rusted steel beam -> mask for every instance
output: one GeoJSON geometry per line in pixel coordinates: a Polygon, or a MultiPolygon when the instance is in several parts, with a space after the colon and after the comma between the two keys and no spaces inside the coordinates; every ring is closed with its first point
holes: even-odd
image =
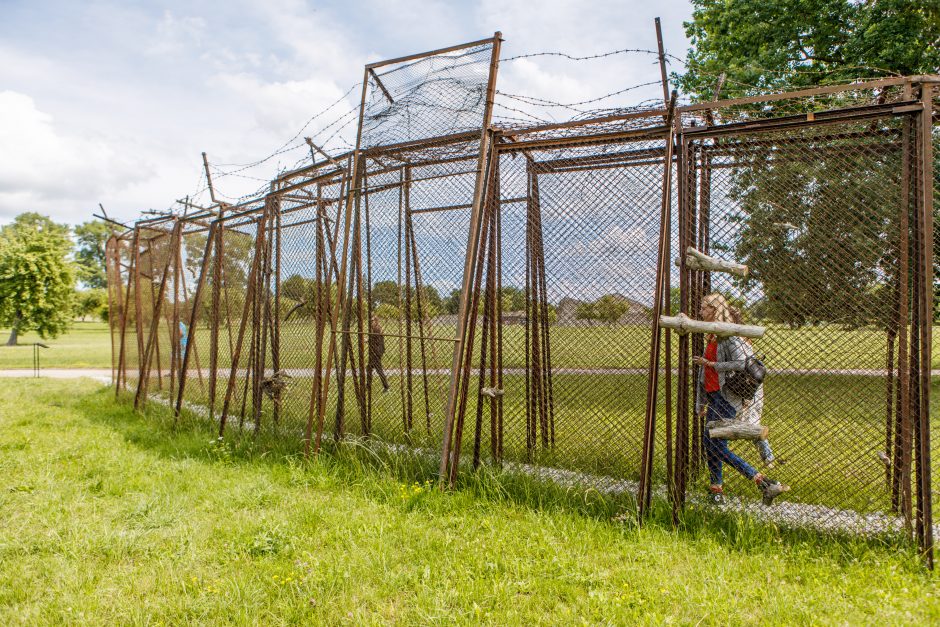
{"type": "Polygon", "coordinates": [[[935,181],[933,170],[933,85],[924,83],[921,87],[922,110],[919,117],[918,130],[919,185],[918,192],[918,229],[920,233],[919,268],[920,293],[918,301],[920,324],[920,404],[918,416],[918,446],[916,462],[917,478],[917,528],[921,550],[928,567],[932,570],[934,566],[934,543],[932,517],[932,480],[930,418],[930,400],[932,357],[932,328],[934,299],[933,244],[934,235],[933,208],[935,181]]]}
{"type": "Polygon", "coordinates": [[[458,410],[457,404],[465,352],[473,352],[466,349],[467,330],[476,319],[476,314],[468,305],[471,290],[478,294],[479,288],[474,282],[482,232],[483,194],[486,181],[485,169],[491,157],[489,147],[493,143],[492,133],[489,129],[492,113],[501,44],[501,33],[495,32],[493,41],[482,127],[479,137],[478,165],[470,220],[456,333],[458,340],[455,344],[443,433],[440,472],[441,481],[452,485],[455,478],[459,459],[459,429],[456,447],[452,448],[455,423],[458,410]]]}
{"type": "MultiPolygon", "coordinates": [[[[211,226],[207,241],[193,298],[188,327],[190,336],[183,354],[178,392],[175,407],[175,418],[178,418],[181,411],[187,379],[189,360],[194,348],[195,340],[194,336],[202,301],[202,295],[209,267],[209,263],[216,238],[215,231],[220,224],[214,222],[211,226]]],[[[214,371],[217,364],[212,364],[209,377],[214,379],[214,371]]],[[[201,370],[197,363],[197,370],[201,370]]]]}
{"type": "Polygon", "coordinates": [[[676,92],[672,92],[669,121],[667,126],[669,134],[667,138],[660,220],[660,234],[658,246],[655,286],[653,304],[654,309],[653,314],[651,342],[643,442],[641,453],[641,464],[637,498],[639,519],[644,519],[650,505],[653,456],[655,441],[655,428],[661,341],[659,320],[662,306],[665,281],[665,273],[669,271],[669,261],[666,255],[669,246],[671,218],[671,187],[672,161],[674,145],[673,139],[674,127],[671,123],[675,110],[676,92]]]}
{"type": "Polygon", "coordinates": [[[152,357],[155,348],[158,354],[157,336],[166,289],[170,265],[176,256],[176,252],[181,240],[181,223],[177,222],[174,226],[171,237],[169,252],[164,267],[159,288],[155,299],[153,319],[149,333],[147,344],[145,348],[141,371],[141,378],[138,384],[134,405],[136,410],[146,398],[152,357]]]}
{"type": "Polygon", "coordinates": [[[479,46],[490,43],[495,47],[499,46],[500,36],[498,33],[493,37],[424,52],[404,56],[382,61],[374,62],[366,65],[366,69],[368,70],[393,64],[397,64],[456,51],[479,46]]]}
{"type": "Polygon", "coordinates": [[[386,97],[390,104],[394,104],[394,100],[382,81],[380,79],[378,75],[372,68],[368,68],[368,72],[372,77],[376,84],[380,89],[385,97],[386,97]]]}
{"type": "Polygon", "coordinates": [[[220,418],[219,437],[223,437],[232,395],[234,391],[242,347],[244,342],[245,331],[250,312],[249,308],[255,298],[255,289],[262,255],[261,248],[264,244],[265,234],[265,220],[259,220],[257,228],[258,234],[255,242],[254,255],[247,279],[247,288],[240,321],[237,340],[230,354],[231,366],[220,418]]]}

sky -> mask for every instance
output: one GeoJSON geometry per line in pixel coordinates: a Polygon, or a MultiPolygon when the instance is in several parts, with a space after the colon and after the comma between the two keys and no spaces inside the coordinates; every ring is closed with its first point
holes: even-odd
{"type": "MultiPolygon", "coordinates": [[[[691,17],[691,5],[683,0],[601,0],[593,2],[484,0],[474,2],[250,0],[163,2],[0,0],[0,225],[25,211],[35,211],[74,225],[91,219],[100,202],[111,217],[130,222],[147,209],[165,210],[187,194],[208,205],[201,153],[207,152],[217,191],[227,201],[252,192],[277,173],[310,155],[302,136],[312,136],[329,151],[341,153],[355,136],[355,112],[365,63],[489,37],[499,29],[504,37],[502,59],[545,51],[584,57],[622,49],[656,50],[654,17],[661,16],[666,53],[684,58],[688,45],[682,23],[691,17]]],[[[656,56],[646,53],[624,53],[578,62],[546,55],[501,62],[497,85],[500,92],[566,103],[580,102],[660,79],[656,56]]],[[[663,95],[658,82],[612,96],[587,107],[631,106],[663,95]]],[[[535,112],[544,120],[562,120],[573,114],[570,109],[551,108],[535,112]]],[[[503,95],[496,115],[522,115],[504,107],[531,108],[503,95]]],[[[682,70],[674,59],[669,70],[682,70]]]]}

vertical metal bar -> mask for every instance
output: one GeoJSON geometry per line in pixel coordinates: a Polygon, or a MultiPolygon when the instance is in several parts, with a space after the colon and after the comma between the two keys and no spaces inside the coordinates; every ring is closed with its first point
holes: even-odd
{"type": "Polygon", "coordinates": [[[426,425],[427,434],[431,435],[429,387],[427,359],[426,337],[430,337],[430,330],[428,326],[429,317],[425,314],[423,290],[424,286],[421,273],[421,269],[413,223],[413,215],[410,209],[410,199],[408,200],[406,215],[408,226],[407,230],[410,234],[410,247],[414,270],[414,279],[419,331],[419,347],[421,355],[423,392],[425,405],[426,425]]]}
{"type": "Polygon", "coordinates": [[[470,318],[476,319],[476,312],[468,309],[469,292],[478,290],[479,286],[473,284],[482,227],[482,202],[484,187],[487,175],[485,171],[490,158],[488,149],[492,138],[490,127],[501,43],[501,32],[494,33],[492,49],[477,168],[477,174],[472,205],[458,316],[447,408],[445,415],[440,470],[441,481],[452,475],[448,472],[451,459],[451,449],[457,406],[458,389],[461,378],[462,357],[466,349],[465,345],[467,341],[466,332],[470,318]]]}
{"type": "MultiPolygon", "coordinates": [[[[281,369],[280,353],[281,349],[281,291],[282,269],[282,220],[279,196],[275,196],[274,203],[275,236],[276,240],[275,249],[274,309],[273,322],[272,356],[272,369],[276,375],[281,369]]],[[[272,420],[276,426],[280,421],[281,399],[279,391],[274,399],[272,420]]]]}
{"type": "MultiPolygon", "coordinates": [[[[324,398],[328,394],[330,375],[337,334],[337,323],[343,304],[342,287],[345,283],[348,260],[347,256],[352,215],[352,206],[354,198],[360,193],[358,172],[360,165],[360,154],[365,106],[365,102],[368,86],[368,73],[364,71],[361,95],[357,137],[355,150],[351,159],[352,171],[348,179],[350,182],[346,194],[345,204],[346,212],[341,263],[337,280],[338,289],[336,301],[331,318],[331,340],[328,347],[323,386],[321,393],[324,398]]],[[[322,427],[325,416],[326,403],[319,403],[319,410],[316,445],[313,453],[318,453],[322,432],[322,427]]],[[[338,211],[336,228],[338,233],[334,239],[334,246],[338,238],[339,218],[342,207],[341,202],[338,211]]]]}
{"type": "MultiPolygon", "coordinates": [[[[476,313],[479,301],[482,273],[484,264],[482,260],[483,252],[482,247],[477,252],[479,258],[475,260],[475,275],[473,279],[474,290],[469,305],[474,314],[469,319],[467,330],[467,336],[472,343],[465,352],[461,370],[462,376],[460,383],[454,434],[452,458],[447,481],[451,486],[455,482],[459,466],[464,421],[470,374],[471,374],[473,349],[472,341],[474,337],[477,318],[476,313]]],[[[481,226],[480,243],[486,242],[489,224],[484,215],[481,226]]],[[[495,156],[495,148],[487,161],[490,162],[495,156]]],[[[489,181],[489,170],[487,169],[487,181],[489,181]]]]}
{"type": "MultiPolygon", "coordinates": [[[[665,279],[665,273],[669,271],[666,255],[671,228],[671,180],[674,140],[674,126],[670,123],[665,148],[663,190],[660,221],[660,234],[658,247],[655,292],[653,302],[653,312],[652,331],[643,444],[637,501],[639,519],[644,518],[651,502],[651,486],[652,460],[655,442],[655,425],[661,340],[660,333],[660,319],[665,279]]],[[[670,98],[669,115],[670,121],[675,112],[676,91],[670,98]]]]}
{"type": "Polygon", "coordinates": [[[405,278],[404,298],[405,332],[405,402],[404,411],[406,426],[406,434],[413,428],[413,407],[412,342],[412,290],[411,281],[412,253],[410,229],[411,225],[410,214],[410,192],[411,168],[406,166],[403,194],[403,199],[405,278]]]}
{"type": "MultiPolygon", "coordinates": [[[[154,305],[154,313],[151,325],[143,363],[141,380],[139,381],[134,405],[136,410],[147,396],[147,380],[149,376],[151,359],[155,347],[159,356],[157,337],[163,303],[165,295],[170,263],[176,254],[176,248],[179,244],[182,223],[178,221],[174,225],[171,235],[169,254],[164,267],[159,288],[154,305]]],[[[158,369],[160,368],[158,360],[158,369]]]]}
{"type": "Polygon", "coordinates": [[[220,208],[218,220],[212,223],[217,228],[214,237],[216,238],[213,265],[213,278],[210,315],[210,359],[209,382],[209,409],[210,423],[215,421],[215,406],[217,391],[219,336],[221,296],[222,284],[222,264],[224,235],[224,223],[222,217],[222,209],[220,208]]]}
{"type": "MultiPolygon", "coordinates": [[[[132,242],[134,253],[129,256],[128,265],[128,276],[125,301],[121,313],[121,323],[119,357],[118,380],[115,389],[115,396],[118,397],[122,383],[125,388],[127,384],[126,361],[126,337],[127,321],[131,289],[137,282],[138,239],[139,235],[139,229],[135,227],[132,242]]],[[[135,291],[135,302],[137,299],[137,295],[135,291]]]]}
{"type": "MultiPolygon", "coordinates": [[[[318,219],[315,224],[317,230],[316,237],[316,307],[315,366],[312,387],[316,393],[310,403],[316,402],[318,411],[323,399],[319,392],[321,383],[323,360],[323,344],[326,312],[329,303],[324,304],[324,291],[329,298],[330,289],[329,281],[324,281],[324,274],[328,277],[328,272],[324,273],[324,267],[325,260],[323,231],[327,227],[323,218],[322,189],[318,186],[318,219]]],[[[305,435],[304,451],[305,457],[309,457],[313,430],[314,408],[312,404],[308,416],[305,435]]]]}
{"type": "Polygon", "coordinates": [[[904,517],[906,526],[910,528],[911,505],[910,500],[910,414],[911,398],[910,363],[908,329],[909,321],[909,297],[910,210],[910,198],[912,182],[911,165],[912,160],[910,119],[905,119],[902,128],[902,175],[900,222],[900,256],[899,263],[900,285],[900,323],[898,337],[898,376],[900,387],[901,404],[898,418],[899,422],[896,432],[896,459],[894,481],[895,490],[893,499],[904,517]]]}
{"type": "Polygon", "coordinates": [[[190,356],[193,350],[193,331],[198,321],[198,313],[200,309],[203,289],[206,281],[206,275],[209,269],[209,260],[212,253],[212,249],[219,223],[214,222],[210,225],[207,237],[205,252],[202,261],[200,272],[192,302],[189,322],[190,338],[183,353],[178,394],[175,407],[175,417],[179,416],[183,400],[190,356]]]}
{"type": "Polygon", "coordinates": [[[254,255],[247,280],[247,288],[238,333],[237,341],[231,354],[230,374],[227,383],[220,419],[219,437],[223,437],[232,395],[234,391],[247,320],[250,314],[250,307],[255,296],[254,294],[256,279],[259,268],[261,253],[260,247],[264,242],[264,220],[258,222],[256,229],[256,238],[254,250],[254,255]]]}
{"type": "Polygon", "coordinates": [[[402,280],[403,272],[403,250],[405,223],[404,206],[405,168],[400,168],[399,172],[397,238],[397,284],[398,336],[399,388],[400,404],[402,411],[403,431],[407,438],[409,432],[408,413],[404,409],[406,405],[404,346],[405,340],[405,318],[407,314],[404,305],[404,289],[402,280]]]}
{"type": "Polygon", "coordinates": [[[920,375],[919,447],[917,458],[918,492],[918,525],[920,529],[920,547],[928,566],[932,570],[934,566],[932,511],[930,431],[930,392],[932,361],[932,332],[934,284],[933,265],[933,197],[934,193],[933,158],[933,84],[921,83],[921,101],[924,108],[920,114],[919,135],[920,146],[918,151],[920,180],[918,225],[920,233],[921,250],[919,259],[921,291],[919,302],[921,326],[920,331],[920,375]]]}

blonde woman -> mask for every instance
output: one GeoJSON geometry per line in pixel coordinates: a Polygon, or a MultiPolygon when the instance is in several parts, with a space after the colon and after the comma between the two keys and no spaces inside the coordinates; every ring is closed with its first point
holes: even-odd
{"type": "MultiPolygon", "coordinates": [[[[764,504],[770,505],[775,497],[789,488],[760,473],[743,459],[731,451],[725,439],[708,437],[707,423],[722,420],[731,420],[736,418],[738,408],[734,407],[723,393],[727,372],[744,370],[746,355],[742,340],[737,337],[719,337],[709,334],[706,338],[705,356],[693,358],[693,362],[700,366],[698,378],[698,392],[696,400],[696,412],[699,417],[706,417],[706,428],[703,432],[703,440],[710,477],[710,496],[712,501],[719,504],[724,502],[723,489],[723,464],[727,463],[744,476],[753,481],[762,494],[764,504]]],[[[719,293],[713,293],[703,298],[699,317],[706,322],[733,322],[732,313],[724,296],[719,293]]]]}

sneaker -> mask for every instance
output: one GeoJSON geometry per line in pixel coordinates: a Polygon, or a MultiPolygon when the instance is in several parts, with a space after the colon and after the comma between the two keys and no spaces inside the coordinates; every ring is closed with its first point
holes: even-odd
{"type": "Polygon", "coordinates": [[[776,465],[775,460],[771,458],[772,459],[764,460],[764,467],[769,470],[773,470],[774,469],[776,465]]]}
{"type": "Polygon", "coordinates": [[[757,485],[762,494],[762,501],[764,505],[769,506],[773,504],[774,498],[790,489],[789,486],[784,485],[777,481],[763,477],[757,482],[757,485]]]}
{"type": "Polygon", "coordinates": [[[709,491],[708,500],[711,504],[719,505],[724,504],[725,500],[722,488],[710,487],[709,491]]]}

